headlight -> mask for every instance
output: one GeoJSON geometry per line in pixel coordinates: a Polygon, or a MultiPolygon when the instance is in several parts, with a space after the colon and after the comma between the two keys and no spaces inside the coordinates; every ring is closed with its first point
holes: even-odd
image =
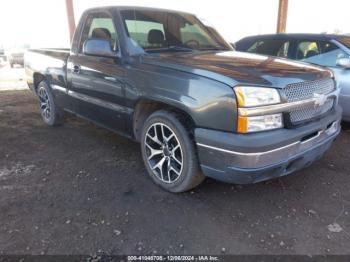
{"type": "Polygon", "coordinates": [[[259,116],[245,117],[239,116],[238,119],[238,126],[237,130],[239,133],[243,133],[256,132],[270,130],[284,127],[283,126],[282,113],[278,114],[259,116]]]}
{"type": "Polygon", "coordinates": [[[281,102],[280,96],[277,90],[273,88],[256,87],[248,86],[239,86],[234,88],[237,98],[239,108],[240,107],[252,107],[265,105],[276,104],[281,102]]]}
{"type": "MultiPolygon", "coordinates": [[[[240,108],[251,107],[258,108],[263,106],[281,103],[281,99],[279,93],[276,89],[272,88],[259,87],[247,86],[239,86],[234,88],[236,94],[238,106],[240,108]]],[[[242,133],[256,132],[270,130],[284,127],[283,126],[283,121],[282,112],[277,114],[265,115],[264,114],[253,116],[245,116],[239,115],[238,118],[237,128],[237,132],[242,133]]]]}

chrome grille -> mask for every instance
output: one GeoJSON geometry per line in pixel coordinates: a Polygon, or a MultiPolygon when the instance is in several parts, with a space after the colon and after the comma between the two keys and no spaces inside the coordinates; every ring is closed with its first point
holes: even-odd
{"type": "MultiPolygon", "coordinates": [[[[335,90],[335,84],[333,79],[321,79],[318,80],[287,85],[284,91],[285,96],[288,102],[293,102],[313,98],[317,94],[327,94],[335,90]]],[[[302,108],[289,112],[290,119],[293,124],[303,121],[312,119],[325,113],[332,109],[334,105],[334,99],[328,99],[324,104],[316,107],[315,106],[311,106],[307,108],[302,108]]]]}
{"type": "Polygon", "coordinates": [[[306,82],[302,82],[294,84],[287,85],[284,91],[288,102],[300,101],[301,100],[312,98],[314,97],[314,94],[326,94],[332,92],[335,88],[334,82],[333,79],[322,79],[313,81],[306,82]]]}
{"type": "Polygon", "coordinates": [[[317,107],[311,107],[298,110],[297,110],[290,112],[290,118],[292,123],[294,123],[306,120],[311,119],[315,117],[319,116],[329,111],[333,107],[334,103],[334,99],[328,99],[325,103],[324,105],[317,107]]]}

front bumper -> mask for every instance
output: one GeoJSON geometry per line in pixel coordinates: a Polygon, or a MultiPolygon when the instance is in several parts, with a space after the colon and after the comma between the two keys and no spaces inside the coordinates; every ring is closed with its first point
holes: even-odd
{"type": "Polygon", "coordinates": [[[205,175],[222,181],[240,184],[254,183],[270,179],[287,175],[303,168],[309,165],[323,155],[331,145],[333,141],[340,131],[341,108],[337,107],[332,113],[318,121],[293,129],[282,129],[251,134],[238,134],[202,129],[195,129],[195,135],[199,158],[202,170],[205,175]]]}

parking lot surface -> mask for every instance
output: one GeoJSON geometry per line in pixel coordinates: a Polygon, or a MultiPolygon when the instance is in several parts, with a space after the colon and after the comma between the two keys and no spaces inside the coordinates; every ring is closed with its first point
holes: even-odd
{"type": "Polygon", "coordinates": [[[6,90],[0,92],[0,253],[7,254],[223,254],[350,254],[350,125],[345,124],[341,134],[328,153],[312,166],[294,175],[259,184],[242,186],[226,184],[208,179],[197,189],[183,194],[170,194],[155,186],[148,177],[142,161],[138,144],[73,116],[67,116],[64,125],[54,128],[46,126],[41,120],[35,96],[28,90],[6,90]]]}
{"type": "Polygon", "coordinates": [[[25,80],[25,75],[24,71],[22,67],[17,67],[12,68],[7,64],[0,64],[0,91],[13,90],[23,90],[28,89],[28,87],[25,80]]]}

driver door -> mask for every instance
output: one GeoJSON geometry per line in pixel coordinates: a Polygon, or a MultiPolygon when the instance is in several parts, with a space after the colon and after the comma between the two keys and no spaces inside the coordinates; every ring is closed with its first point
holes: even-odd
{"type": "Polygon", "coordinates": [[[78,54],[69,56],[68,65],[68,70],[71,81],[71,85],[68,94],[73,98],[74,111],[79,115],[106,127],[121,132],[125,132],[125,127],[126,111],[124,96],[124,80],[126,72],[119,58],[106,57],[89,55],[83,54],[83,45],[86,40],[92,38],[98,38],[110,41],[112,47],[115,52],[119,52],[119,47],[116,29],[112,16],[104,12],[94,12],[89,14],[86,20],[82,35],[78,54]]]}

